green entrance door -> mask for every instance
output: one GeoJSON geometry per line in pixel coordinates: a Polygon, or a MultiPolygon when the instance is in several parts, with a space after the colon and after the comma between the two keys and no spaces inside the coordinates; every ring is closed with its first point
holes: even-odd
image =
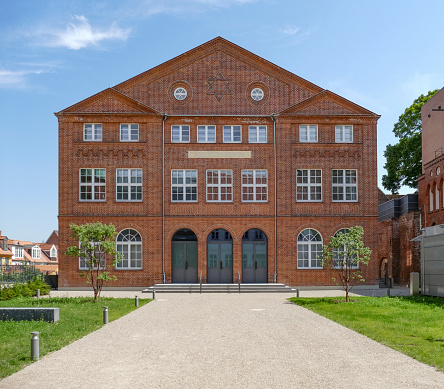
{"type": "Polygon", "coordinates": [[[268,275],[267,277],[268,269],[268,247],[266,235],[260,229],[249,229],[244,235],[242,241],[242,283],[268,283],[268,275]]]}
{"type": "Polygon", "coordinates": [[[172,283],[198,283],[198,247],[197,236],[191,230],[185,229],[177,231],[172,240],[172,283]]]}
{"type": "Polygon", "coordinates": [[[232,238],[230,233],[223,229],[218,229],[212,231],[208,237],[207,242],[207,283],[233,283],[233,266],[232,243],[232,238]]]}

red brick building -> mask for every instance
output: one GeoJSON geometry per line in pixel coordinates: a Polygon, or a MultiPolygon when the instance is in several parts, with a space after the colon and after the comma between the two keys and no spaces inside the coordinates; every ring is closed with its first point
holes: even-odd
{"type": "MultiPolygon", "coordinates": [[[[113,287],[144,287],[159,283],[197,282],[201,274],[206,283],[227,283],[241,281],[247,283],[280,282],[292,285],[333,285],[334,271],[323,269],[317,257],[323,244],[339,230],[362,224],[365,231],[364,241],[373,251],[371,264],[361,267],[367,284],[377,285],[378,274],[377,231],[378,227],[377,146],[377,115],[329,91],[315,85],[219,37],[120,84],[105,90],[57,113],[59,124],[59,241],[60,253],[76,243],[69,235],[69,225],[98,221],[115,224],[118,232],[116,245],[126,258],[112,271],[118,278],[113,287]]],[[[86,287],[78,271],[86,264],[60,254],[59,281],[61,287],[86,287]]]]}

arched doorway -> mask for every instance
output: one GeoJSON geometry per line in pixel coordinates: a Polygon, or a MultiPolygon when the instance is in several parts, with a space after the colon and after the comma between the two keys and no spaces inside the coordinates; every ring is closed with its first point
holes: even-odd
{"type": "Polygon", "coordinates": [[[207,283],[233,283],[233,252],[232,237],[230,233],[224,229],[215,229],[208,235],[207,242],[207,283]]]}
{"type": "Polygon", "coordinates": [[[179,229],[174,235],[172,239],[171,255],[172,259],[172,283],[198,283],[198,246],[197,237],[194,232],[188,229],[179,229]]]}
{"type": "Polygon", "coordinates": [[[242,240],[242,283],[268,283],[268,244],[266,235],[261,229],[251,229],[244,233],[242,240]]]}

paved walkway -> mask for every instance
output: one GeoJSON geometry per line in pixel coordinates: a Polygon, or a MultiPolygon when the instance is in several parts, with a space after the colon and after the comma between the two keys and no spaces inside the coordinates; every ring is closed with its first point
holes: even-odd
{"type": "Polygon", "coordinates": [[[17,373],[0,381],[0,388],[177,388],[378,388],[444,388],[444,374],[298,306],[287,302],[283,294],[158,294],[156,300],[113,322],[58,351],[46,356],[17,373]]]}

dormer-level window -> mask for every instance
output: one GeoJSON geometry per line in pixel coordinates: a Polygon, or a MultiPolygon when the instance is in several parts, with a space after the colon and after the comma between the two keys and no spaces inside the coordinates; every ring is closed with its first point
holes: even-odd
{"type": "Polygon", "coordinates": [[[57,248],[56,250],[55,246],[52,246],[50,250],[50,257],[52,258],[56,258],[57,256],[57,248]]]}
{"type": "Polygon", "coordinates": [[[86,141],[102,141],[102,124],[84,124],[84,129],[83,140],[86,141]]]}
{"type": "Polygon", "coordinates": [[[17,258],[23,258],[23,248],[19,247],[12,247],[12,251],[14,255],[14,259],[17,258]]]}
{"type": "Polygon", "coordinates": [[[35,245],[32,249],[32,258],[35,259],[40,259],[41,257],[41,251],[40,247],[36,246],[35,245]]]}

